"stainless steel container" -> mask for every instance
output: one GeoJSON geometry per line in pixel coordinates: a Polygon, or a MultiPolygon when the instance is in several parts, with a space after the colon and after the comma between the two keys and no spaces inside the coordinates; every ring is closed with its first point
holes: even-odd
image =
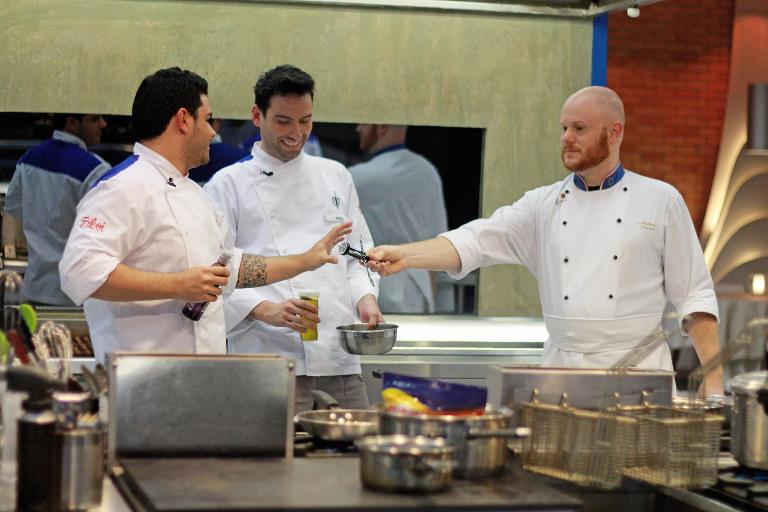
{"type": "Polygon", "coordinates": [[[83,510],[98,506],[101,501],[104,470],[104,440],[106,436],[104,426],[95,414],[90,413],[89,408],[93,397],[88,393],[54,392],[53,397],[57,426],[55,436],[59,470],[58,490],[58,510],[83,510]]]}
{"type": "Polygon", "coordinates": [[[345,352],[356,355],[379,355],[389,352],[393,347],[396,341],[398,326],[393,324],[386,324],[382,323],[375,328],[371,329],[365,324],[354,324],[338,326],[339,341],[342,348],[345,352]]]}
{"type": "Polygon", "coordinates": [[[393,436],[370,436],[359,439],[355,443],[360,453],[360,477],[364,486],[379,490],[399,492],[433,492],[447,489],[451,483],[452,456],[453,448],[443,439],[395,435],[393,436]]]}
{"type": "Polygon", "coordinates": [[[102,497],[102,485],[104,465],[103,432],[100,428],[94,428],[84,429],[80,428],[72,430],[59,430],[56,435],[57,445],[61,459],[61,486],[59,496],[61,510],[85,510],[99,505],[102,497]]]}
{"type": "Polygon", "coordinates": [[[729,382],[734,398],[731,416],[731,439],[730,450],[735,459],[741,464],[753,468],[768,470],[768,408],[764,405],[768,399],[767,371],[747,373],[736,377],[729,382]]]}
{"type": "Polygon", "coordinates": [[[459,478],[481,478],[499,474],[503,471],[506,459],[508,438],[523,437],[527,429],[510,429],[512,412],[509,408],[488,409],[485,414],[477,416],[425,415],[412,415],[395,412],[381,411],[380,430],[382,434],[400,434],[412,436],[443,437],[454,449],[453,458],[455,462],[454,475],[459,478]]]}

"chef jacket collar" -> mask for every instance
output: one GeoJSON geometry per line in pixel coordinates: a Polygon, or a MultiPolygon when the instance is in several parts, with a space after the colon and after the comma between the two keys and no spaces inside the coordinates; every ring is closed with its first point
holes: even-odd
{"type": "MultiPolygon", "coordinates": [[[[610,188],[618,183],[623,178],[625,171],[621,162],[618,162],[614,168],[602,181],[598,188],[592,190],[602,190],[610,188]]],[[[576,173],[574,173],[573,178],[574,183],[577,188],[583,191],[588,191],[590,190],[583,178],[576,173]]]]}
{"type": "Polygon", "coordinates": [[[406,148],[405,144],[397,144],[395,145],[394,145],[383,148],[376,152],[372,154],[372,158],[382,154],[399,150],[403,149],[407,149],[406,148]]]}
{"type": "Polygon", "coordinates": [[[69,143],[78,145],[83,149],[87,150],[86,144],[83,140],[76,136],[67,132],[60,130],[54,130],[52,137],[53,139],[69,143]]]}
{"type": "Polygon", "coordinates": [[[134,154],[138,155],[141,159],[148,161],[158,170],[168,184],[174,186],[180,183],[184,183],[189,177],[182,175],[180,171],[163,156],[137,141],[134,145],[134,154]]]}
{"type": "Polygon", "coordinates": [[[260,142],[256,142],[253,146],[251,152],[254,158],[258,163],[257,165],[261,168],[265,168],[269,171],[275,171],[283,169],[287,169],[294,166],[299,165],[303,162],[305,155],[304,151],[302,150],[299,155],[295,158],[286,162],[272,156],[265,152],[260,146],[260,142]]]}

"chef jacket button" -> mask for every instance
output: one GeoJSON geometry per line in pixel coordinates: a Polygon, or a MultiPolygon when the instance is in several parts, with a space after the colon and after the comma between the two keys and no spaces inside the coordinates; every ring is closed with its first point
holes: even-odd
{"type": "Polygon", "coordinates": [[[566,189],[565,192],[567,194],[570,192],[569,189],[566,189]]]}
{"type": "Polygon", "coordinates": [[[565,295],[564,297],[565,298],[563,299],[567,301],[569,297],[567,296],[569,295],[565,295]]]}
{"type": "Polygon", "coordinates": [[[614,295],[613,297],[613,294],[609,294],[609,299],[613,299],[614,295]]]}
{"type": "Polygon", "coordinates": [[[627,192],[626,191],[629,189],[627,187],[623,187],[623,191],[627,192]]]}
{"type": "Polygon", "coordinates": [[[567,221],[564,220],[562,223],[563,225],[567,225],[567,221]]]}
{"type": "Polygon", "coordinates": [[[617,221],[617,223],[621,223],[622,222],[621,218],[618,218],[617,221]]]}
{"type": "Polygon", "coordinates": [[[613,257],[613,260],[617,260],[618,258],[617,254],[616,256],[615,254],[613,257]]]}
{"type": "Polygon", "coordinates": [[[569,259],[570,258],[566,257],[564,259],[564,263],[568,263],[569,259]]]}

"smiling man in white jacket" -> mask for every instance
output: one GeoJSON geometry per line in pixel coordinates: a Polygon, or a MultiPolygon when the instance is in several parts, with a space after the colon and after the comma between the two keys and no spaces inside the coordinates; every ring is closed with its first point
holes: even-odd
{"type": "Polygon", "coordinates": [[[78,205],[76,219],[59,265],[62,288],[77,305],[83,303],[96,357],[103,362],[105,353],[117,351],[188,353],[224,353],[226,349],[223,307],[219,297],[237,287],[262,286],[338,260],[328,253],[349,230],[349,225],[338,223],[316,244],[309,243],[300,254],[275,258],[246,253],[227,242],[224,219],[201,189],[188,175],[189,169],[209,161],[209,143],[215,134],[209,123],[212,117],[206,80],[190,71],[169,67],[144,78],[138,89],[132,106],[132,129],[137,141],[133,155],[104,175],[78,205]],[[186,302],[210,302],[199,321],[194,321],[181,314],[186,302]],[[224,251],[233,253],[228,266],[211,266],[224,251]]]}
{"type": "MultiPolygon", "coordinates": [[[[430,240],[399,246],[380,246],[368,252],[371,268],[387,275],[409,268],[442,269],[458,279],[478,267],[503,263],[524,264],[537,278],[544,319],[550,336],[544,347],[542,365],[561,367],[609,367],[638,347],[652,341],[659,329],[667,300],[676,306],[683,330],[690,336],[701,360],[708,361],[719,349],[717,322],[718,310],[712,282],[688,211],[680,194],[668,184],[625,170],[620,161],[620,147],[624,134],[624,108],[619,96],[606,87],[588,87],[568,97],[561,110],[561,148],[563,165],[573,173],[561,182],[529,191],[518,202],[498,209],[489,219],[479,219],[430,240]]],[[[669,348],[664,342],[638,362],[637,367],[673,370],[669,348]]],[[[722,394],[722,371],[714,371],[706,379],[704,393],[722,394]]]]}
{"type": "MultiPolygon", "coordinates": [[[[255,85],[255,104],[252,108],[253,123],[260,128],[261,141],[255,144],[249,157],[216,173],[204,188],[224,214],[230,229],[227,239],[246,250],[272,256],[304,251],[320,233],[339,222],[353,221],[353,230],[348,239],[352,245],[372,246],[371,236],[360,209],[357,194],[347,168],[337,162],[307,154],[302,150],[312,130],[314,81],[306,72],[292,66],[284,65],[265,72],[255,85]]],[[[326,266],[285,281],[257,289],[236,291],[224,302],[230,350],[237,353],[264,352],[281,354],[296,360],[296,410],[311,409],[310,390],[317,389],[329,392],[346,408],[362,408],[368,405],[358,356],[345,353],[338,342],[336,326],[355,323],[355,316],[372,327],[384,320],[376,302],[377,290],[374,284],[378,276],[369,279],[365,268],[352,258],[343,257],[337,265],[326,266]],[[319,309],[298,297],[302,289],[319,290],[319,309]],[[318,340],[301,342],[300,333],[317,324],[318,340]]]]}

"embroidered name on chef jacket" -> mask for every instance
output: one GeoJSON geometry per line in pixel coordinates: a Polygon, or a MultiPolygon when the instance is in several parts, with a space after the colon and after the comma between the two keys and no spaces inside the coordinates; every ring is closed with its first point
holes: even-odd
{"type": "Polygon", "coordinates": [[[83,216],[81,219],[79,228],[83,229],[87,229],[95,231],[103,232],[107,221],[100,221],[97,217],[83,216]]]}

